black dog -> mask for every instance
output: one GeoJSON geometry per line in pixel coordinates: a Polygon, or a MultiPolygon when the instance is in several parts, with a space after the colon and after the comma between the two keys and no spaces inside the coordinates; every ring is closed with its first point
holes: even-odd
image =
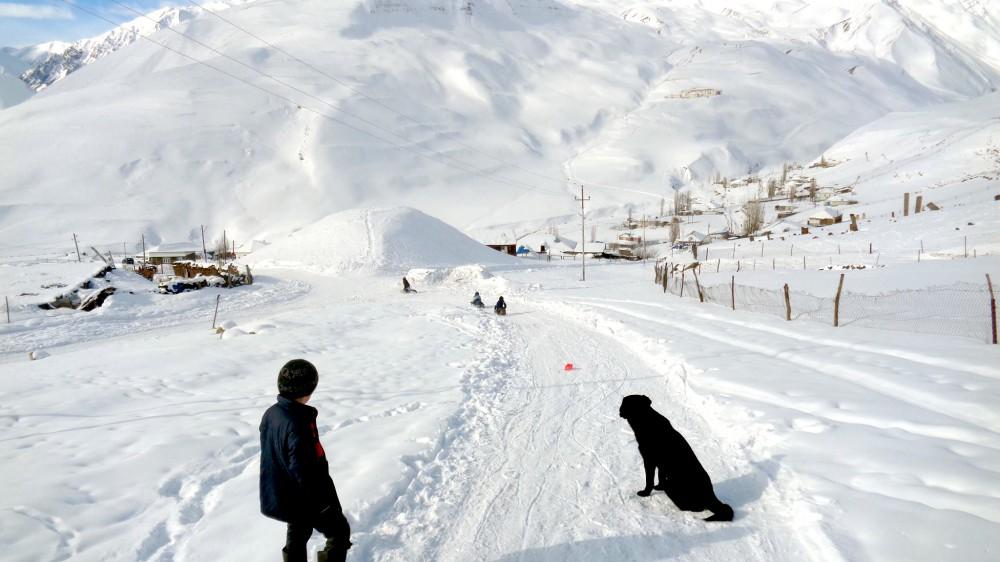
{"type": "Polygon", "coordinates": [[[643,395],[624,396],[620,409],[620,416],[627,420],[634,432],[645,471],[645,488],[637,493],[643,497],[649,496],[654,489],[664,491],[679,509],[694,512],[709,510],[714,514],[705,521],[732,521],[734,514],[730,506],[721,502],[715,495],[710,478],[686,440],[675,430],[667,419],[652,408],[650,399],[643,395]],[[653,486],[655,469],[659,469],[659,484],[653,486]]]}

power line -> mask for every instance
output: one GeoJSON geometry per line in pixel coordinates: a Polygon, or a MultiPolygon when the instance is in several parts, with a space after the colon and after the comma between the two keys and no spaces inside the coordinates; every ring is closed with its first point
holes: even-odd
{"type": "MultiPolygon", "coordinates": [[[[374,97],[317,67],[241,26],[224,17],[217,12],[209,9],[202,4],[193,0],[187,0],[188,4],[195,6],[211,14],[218,19],[300,64],[342,86],[351,92],[372,102],[392,113],[416,125],[423,126],[428,126],[419,120],[405,113],[394,108],[374,97]]],[[[452,137],[451,141],[462,147],[496,161],[540,178],[561,182],[572,181],[572,178],[559,178],[533,171],[491,154],[452,137]]],[[[656,194],[614,185],[588,182],[589,186],[622,191],[659,198],[663,198],[663,194],[656,194]]]]}
{"type": "MultiPolygon", "coordinates": [[[[205,62],[146,36],[141,36],[142,39],[189,60],[247,85],[268,95],[284,101],[399,149],[405,150],[447,166],[500,183],[530,191],[541,191],[562,196],[564,192],[543,188],[508,178],[465,167],[459,163],[451,163],[434,156],[445,156],[435,152],[425,153],[413,147],[400,144],[296,101],[291,98],[268,89],[214,65],[205,62]]],[[[166,28],[189,39],[203,47],[293,90],[315,99],[339,111],[366,123],[370,122],[323,100],[253,67],[224,54],[201,42],[171,28],[166,28]]],[[[59,0],[69,6],[116,26],[118,23],[98,13],[67,0],[59,0]]],[[[412,142],[390,131],[385,131],[408,142],[412,142]]],[[[376,124],[371,125],[377,129],[386,130],[376,124]]],[[[112,0],[115,3],[135,12],[126,6],[112,0]]],[[[143,17],[155,21],[140,13],[143,17]]]]}
{"type": "MultiPolygon", "coordinates": [[[[220,56],[271,80],[298,93],[315,100],[329,107],[335,111],[346,114],[357,120],[378,130],[382,131],[406,142],[414,142],[409,139],[377,123],[347,111],[338,106],[285,81],[231,56],[205,43],[190,35],[177,30],[172,27],[165,27],[169,31],[186,39],[220,56]]],[[[114,4],[154,23],[158,22],[145,14],[117,0],[109,0],[114,4]]],[[[519,183],[529,190],[537,190],[542,188],[504,178],[515,183],[519,183]]],[[[451,157],[447,157],[457,162],[459,161],[451,157]]]]}

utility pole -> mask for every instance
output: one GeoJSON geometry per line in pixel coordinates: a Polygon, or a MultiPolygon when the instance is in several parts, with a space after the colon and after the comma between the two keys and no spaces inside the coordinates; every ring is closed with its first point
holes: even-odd
{"type": "Polygon", "coordinates": [[[207,250],[205,242],[204,225],[201,225],[201,234],[203,249],[203,261],[207,261],[207,250]]]}
{"type": "Polygon", "coordinates": [[[646,233],[646,217],[644,214],[643,219],[643,262],[645,263],[647,256],[646,233]]]}
{"type": "Polygon", "coordinates": [[[74,244],[76,249],[76,253],[78,258],[78,262],[82,262],[79,249],[78,245],[77,236],[74,232],[73,234],[74,244]]]}
{"type": "Polygon", "coordinates": [[[581,270],[581,281],[585,281],[586,277],[585,262],[586,258],[585,251],[585,202],[591,199],[589,196],[585,196],[584,191],[584,187],[581,183],[580,188],[580,197],[575,199],[581,203],[581,270]]]}
{"type": "Polygon", "coordinates": [[[141,236],[141,241],[143,257],[143,264],[145,265],[147,261],[146,254],[146,250],[144,240],[144,233],[142,233],[141,236]]]}

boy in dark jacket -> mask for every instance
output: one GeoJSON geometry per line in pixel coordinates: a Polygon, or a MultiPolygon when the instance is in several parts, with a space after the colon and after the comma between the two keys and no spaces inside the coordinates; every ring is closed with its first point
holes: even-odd
{"type": "Polygon", "coordinates": [[[261,512],[266,516],[287,523],[286,545],[283,550],[283,562],[307,562],[307,543],[315,528],[327,537],[325,548],[319,552],[319,562],[337,562],[346,560],[346,554],[351,545],[349,524],[343,513],[336,489],[330,476],[325,452],[319,440],[316,422],[317,409],[306,405],[318,383],[318,371],[309,361],[296,359],[284,364],[279,373],[277,402],[265,412],[260,427],[261,446],[260,495],[261,512]]]}

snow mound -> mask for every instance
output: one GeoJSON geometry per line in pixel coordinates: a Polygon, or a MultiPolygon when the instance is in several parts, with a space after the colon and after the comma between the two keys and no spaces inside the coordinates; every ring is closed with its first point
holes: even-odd
{"type": "Polygon", "coordinates": [[[332,214],[307,227],[298,230],[248,257],[246,261],[258,267],[278,267],[299,269],[332,275],[352,273],[401,274],[413,268],[447,268],[470,264],[498,265],[509,264],[515,259],[487,247],[440,220],[412,208],[411,207],[349,210],[332,214]]]}

